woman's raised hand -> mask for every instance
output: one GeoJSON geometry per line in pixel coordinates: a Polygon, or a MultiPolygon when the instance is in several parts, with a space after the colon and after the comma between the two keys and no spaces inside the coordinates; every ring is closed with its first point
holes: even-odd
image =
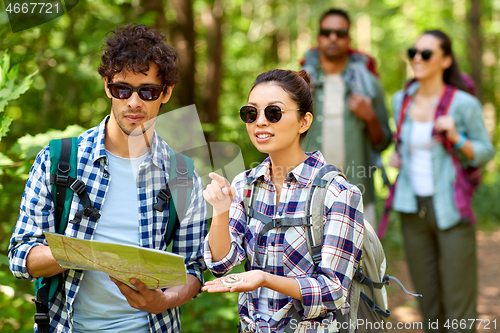
{"type": "Polygon", "coordinates": [[[435,127],[438,132],[445,132],[447,139],[453,143],[454,144],[458,143],[460,140],[460,134],[456,131],[455,122],[453,117],[448,115],[444,115],[446,116],[441,116],[437,118],[435,123],[435,127]]]}
{"type": "Polygon", "coordinates": [[[232,201],[235,195],[236,189],[230,186],[230,184],[227,179],[213,172],[208,175],[212,180],[210,184],[208,184],[206,188],[203,192],[203,196],[207,202],[213,206],[214,210],[213,215],[215,216],[225,212],[229,210],[232,201]]]}

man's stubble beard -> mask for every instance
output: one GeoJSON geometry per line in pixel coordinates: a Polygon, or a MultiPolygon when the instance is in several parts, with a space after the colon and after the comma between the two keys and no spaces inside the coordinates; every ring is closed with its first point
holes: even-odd
{"type": "Polygon", "coordinates": [[[345,59],[348,55],[348,50],[344,51],[343,50],[335,54],[330,54],[326,52],[322,52],[323,57],[328,61],[335,62],[341,61],[345,59]]]}
{"type": "Polygon", "coordinates": [[[112,112],[116,122],[119,127],[122,131],[122,132],[128,136],[141,136],[150,128],[152,127],[155,122],[156,121],[151,121],[151,119],[147,119],[146,114],[141,110],[138,112],[133,112],[129,109],[128,109],[120,113],[122,114],[127,113],[136,113],[144,115],[146,120],[145,125],[138,125],[130,131],[127,130],[123,124],[121,120],[122,119],[118,117],[119,115],[114,106],[113,104],[112,107],[112,112]],[[142,130],[137,129],[140,126],[142,130]]]}

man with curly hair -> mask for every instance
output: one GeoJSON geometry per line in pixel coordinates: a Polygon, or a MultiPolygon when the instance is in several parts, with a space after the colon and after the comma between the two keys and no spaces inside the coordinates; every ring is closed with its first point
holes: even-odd
{"type": "MultiPolygon", "coordinates": [[[[174,86],[178,81],[177,53],[165,42],[165,34],[142,25],[129,24],[108,33],[100,66],[98,70],[103,79],[105,91],[112,104],[111,113],[98,126],[87,131],[78,138],[78,178],[84,182],[91,201],[98,214],[83,215],[78,223],[68,223],[65,236],[166,250],[165,232],[168,219],[168,208],[161,211],[152,208],[158,202],[156,197],[162,186],[168,182],[171,157],[168,145],[154,131],[155,121],[161,105],[169,100],[174,86]]],[[[10,267],[16,277],[32,280],[41,277],[50,277],[63,272],[64,281],[61,288],[49,302],[50,332],[180,332],[180,306],[198,294],[203,283],[203,272],[206,268],[201,253],[201,244],[206,234],[206,207],[202,195],[203,185],[197,171],[193,177],[193,188],[187,210],[174,234],[172,251],[184,257],[187,270],[187,284],[162,290],[150,290],[138,279],[129,280],[135,289],[99,271],[66,270],[60,266],[53,257],[44,235],[45,231],[55,232],[55,207],[51,193],[49,148],[45,147],[38,155],[29,175],[20,206],[20,215],[9,246],[10,267]]],[[[78,196],[74,194],[69,216],[70,222],[82,205],[78,196]]]]}

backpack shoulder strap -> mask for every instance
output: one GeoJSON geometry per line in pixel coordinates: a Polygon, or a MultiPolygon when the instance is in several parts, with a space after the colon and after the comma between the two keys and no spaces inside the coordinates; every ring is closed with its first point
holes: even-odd
{"type": "Polygon", "coordinates": [[[254,168],[249,173],[246,178],[245,183],[243,194],[243,200],[244,209],[247,219],[247,224],[249,224],[250,220],[253,216],[253,208],[258,187],[258,180],[252,184],[251,182],[253,178],[254,168]]]}
{"type": "MultiPolygon", "coordinates": [[[[55,139],[49,142],[49,149],[51,165],[50,169],[51,191],[52,196],[55,206],[55,228],[57,233],[64,234],[67,224],[74,189],[69,186],[76,179],[77,173],[77,160],[78,138],[74,137],[73,138],[55,139]]],[[[49,302],[54,296],[61,286],[62,280],[60,274],[49,278],[38,278],[35,282],[36,299],[34,299],[37,310],[35,314],[34,320],[37,325],[38,332],[43,333],[50,333],[49,302]]]]}
{"type": "Polygon", "coordinates": [[[73,138],[55,139],[50,141],[49,145],[51,164],[50,170],[51,176],[51,180],[52,194],[55,205],[55,210],[56,232],[62,234],[63,234],[67,224],[70,206],[73,195],[73,189],[67,190],[69,177],[76,179],[77,173],[77,154],[78,138],[74,137],[73,138]]]}
{"type": "Polygon", "coordinates": [[[75,224],[80,222],[83,216],[98,220],[100,217],[99,211],[94,208],[87,192],[85,183],[76,178],[78,165],[77,159],[78,143],[78,137],[72,137],[74,138],[56,139],[51,141],[49,145],[51,157],[51,170],[50,181],[52,185],[52,192],[54,200],[56,204],[56,225],[58,225],[58,232],[62,234],[66,228],[71,202],[73,197],[73,193],[77,194],[84,208],[76,213],[73,219],[69,222],[75,224]],[[69,192],[66,188],[70,188],[69,192]]]}
{"type": "Polygon", "coordinates": [[[157,203],[152,207],[158,211],[163,211],[164,204],[168,202],[169,212],[169,218],[165,235],[165,241],[167,246],[170,244],[173,238],[175,231],[184,217],[190,202],[191,195],[193,187],[194,169],[194,161],[186,156],[181,154],[169,147],[170,159],[169,172],[169,182],[162,187],[157,197],[157,203]]]}
{"type": "Polygon", "coordinates": [[[309,252],[312,257],[316,268],[321,260],[321,250],[323,242],[324,224],[323,226],[324,210],[324,203],[328,187],[334,178],[339,175],[346,178],[344,174],[339,169],[332,165],[324,165],[318,172],[313,180],[307,196],[306,207],[306,216],[311,216],[311,226],[305,230],[307,230],[307,243],[309,252]]]}

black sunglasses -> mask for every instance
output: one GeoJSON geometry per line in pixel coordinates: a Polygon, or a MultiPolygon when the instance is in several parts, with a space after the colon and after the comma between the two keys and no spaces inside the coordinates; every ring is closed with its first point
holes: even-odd
{"type": "Polygon", "coordinates": [[[348,37],[349,33],[349,31],[345,29],[320,29],[319,34],[320,36],[329,37],[333,32],[337,37],[338,38],[344,38],[348,37]]]}
{"type": "Polygon", "coordinates": [[[432,55],[433,51],[431,50],[424,50],[420,51],[415,48],[412,48],[408,49],[408,55],[409,59],[413,60],[418,53],[420,53],[422,59],[425,61],[429,60],[432,55]]]}
{"type": "MultiPolygon", "coordinates": [[[[283,110],[278,106],[274,105],[270,105],[264,108],[264,113],[266,118],[270,123],[274,123],[278,122],[281,118],[284,111],[289,111],[298,110],[300,109],[283,110]]],[[[262,110],[252,106],[244,106],[239,110],[240,117],[244,123],[252,123],[256,121],[258,116],[258,110],[262,110]]]]}
{"type": "Polygon", "coordinates": [[[108,88],[111,94],[114,98],[121,99],[127,99],[132,96],[133,92],[137,92],[140,98],[145,101],[153,101],[157,100],[160,96],[164,89],[164,86],[156,85],[143,85],[138,87],[134,87],[128,84],[124,83],[108,83],[108,88]]]}

